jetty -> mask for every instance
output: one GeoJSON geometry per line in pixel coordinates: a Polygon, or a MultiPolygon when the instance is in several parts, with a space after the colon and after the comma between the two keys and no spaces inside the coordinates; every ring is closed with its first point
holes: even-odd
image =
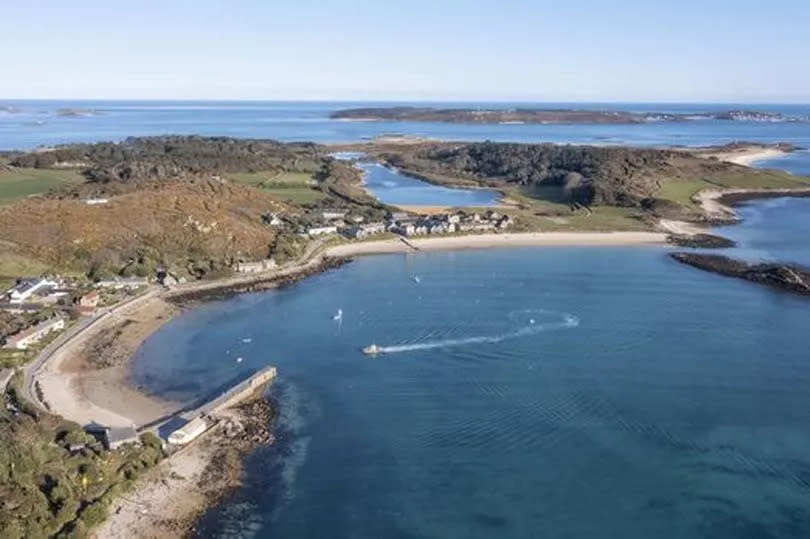
{"type": "Polygon", "coordinates": [[[219,393],[203,403],[185,409],[141,427],[138,432],[154,431],[171,446],[176,448],[186,445],[215,426],[226,415],[226,410],[252,397],[278,376],[276,367],[268,366],[254,373],[243,381],[219,393]]]}

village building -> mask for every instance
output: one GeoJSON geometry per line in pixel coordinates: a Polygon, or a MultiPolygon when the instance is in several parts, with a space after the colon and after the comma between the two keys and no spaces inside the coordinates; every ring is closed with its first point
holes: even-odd
{"type": "Polygon", "coordinates": [[[385,223],[379,222],[374,223],[369,223],[364,225],[354,226],[345,230],[344,233],[347,237],[354,239],[361,239],[373,235],[382,233],[386,231],[386,227],[385,223]]]}
{"type": "Polygon", "coordinates": [[[329,222],[327,221],[344,220],[348,212],[339,210],[324,210],[321,214],[323,220],[329,222]]]}
{"type": "Polygon", "coordinates": [[[93,316],[101,299],[101,293],[97,290],[93,290],[80,297],[77,303],[77,311],[84,316],[93,316]]]}
{"type": "Polygon", "coordinates": [[[31,313],[36,313],[42,310],[42,305],[34,303],[12,303],[5,301],[7,302],[0,302],[0,310],[6,311],[12,313],[18,313],[22,314],[31,313]]]}
{"type": "Polygon", "coordinates": [[[16,334],[8,337],[6,344],[6,348],[12,348],[21,350],[25,350],[38,342],[43,338],[52,332],[64,329],[65,323],[63,318],[57,316],[31,326],[16,334]]]}
{"type": "Polygon", "coordinates": [[[311,227],[307,230],[307,234],[311,237],[313,237],[337,233],[337,226],[321,226],[319,227],[311,227]]]}
{"type": "Polygon", "coordinates": [[[30,301],[35,294],[47,291],[57,287],[61,284],[58,281],[44,278],[38,279],[24,280],[17,284],[14,288],[10,289],[7,293],[9,303],[16,304],[22,303],[30,301]]]}
{"type": "Polygon", "coordinates": [[[256,273],[270,270],[277,267],[276,261],[271,258],[258,261],[250,262],[236,262],[234,269],[240,273],[256,273]]]}
{"type": "Polygon", "coordinates": [[[106,449],[113,450],[117,449],[123,445],[131,443],[139,445],[140,441],[137,432],[134,426],[126,427],[110,427],[93,422],[85,426],[84,430],[103,444],[106,449]]]}
{"type": "Polygon", "coordinates": [[[109,280],[103,280],[96,282],[94,286],[101,288],[110,288],[116,290],[120,290],[127,289],[132,290],[148,284],[147,279],[143,278],[132,277],[130,278],[120,278],[109,280]]]}

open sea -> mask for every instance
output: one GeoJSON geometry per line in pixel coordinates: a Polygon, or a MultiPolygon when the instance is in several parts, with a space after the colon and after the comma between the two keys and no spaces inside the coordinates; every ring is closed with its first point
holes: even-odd
{"type": "MultiPolygon", "coordinates": [[[[244,485],[201,518],[198,537],[393,538],[808,538],[810,528],[810,300],[672,262],[665,247],[546,247],[371,256],[280,290],[242,295],[200,306],[171,321],[143,344],[134,362],[134,381],[160,396],[188,403],[272,363],[280,375],[269,391],[281,411],[274,427],[278,442],[249,456],[244,485]],[[360,349],[375,342],[387,352],[373,358],[360,349]],[[331,319],[342,308],[342,321],[331,319]]],[[[330,110],[364,103],[20,102],[0,102],[14,112],[0,112],[0,148],[9,149],[78,141],[118,140],[131,135],[186,133],[319,141],[357,141],[388,132],[462,140],[552,141],[603,144],[722,144],[737,140],[810,144],[810,124],[706,121],[617,126],[468,125],[383,122],[338,122],[327,119],[330,110]],[[78,117],[55,114],[59,108],[88,108],[100,114],[78,117]]],[[[741,242],[734,255],[810,264],[810,199],[771,199],[743,205],[744,223],[721,231],[741,242]]],[[[446,194],[383,169],[368,177],[379,197],[410,196],[409,203],[438,204],[449,196],[491,196],[485,191],[446,194]]],[[[625,104],[612,109],[678,111],[740,108],[809,114],[809,106],[625,104]]],[[[810,174],[810,153],[802,152],[762,165],[810,174]]]]}
{"type": "Polygon", "coordinates": [[[544,107],[686,113],[706,111],[751,110],[810,116],[810,105],[717,104],[565,103],[494,103],[472,102],[446,103],[322,102],[203,101],[34,101],[0,99],[0,150],[30,149],[38,146],[72,142],[117,141],[132,135],[191,134],[277,139],[282,141],[351,142],[363,141],[384,134],[400,134],[466,141],[479,140],[569,143],[696,146],[728,143],[733,141],[790,142],[810,148],[810,123],[784,123],[728,121],[654,122],[632,125],[514,125],[482,124],[478,125],[423,122],[367,122],[329,120],[329,113],[342,108],[415,104],[424,106],[482,108],[544,107]],[[94,112],[87,115],[63,115],[69,110],[94,112]]]}

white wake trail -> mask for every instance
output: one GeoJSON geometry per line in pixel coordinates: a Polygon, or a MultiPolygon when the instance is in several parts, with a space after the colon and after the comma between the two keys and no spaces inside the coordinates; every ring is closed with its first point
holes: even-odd
{"type": "Polygon", "coordinates": [[[576,316],[566,313],[562,313],[562,321],[542,324],[532,324],[508,333],[492,336],[478,336],[456,339],[439,340],[413,344],[385,346],[378,347],[378,352],[387,354],[414,351],[474,344],[493,344],[520,337],[536,334],[550,330],[571,328],[579,326],[579,320],[576,316]]]}

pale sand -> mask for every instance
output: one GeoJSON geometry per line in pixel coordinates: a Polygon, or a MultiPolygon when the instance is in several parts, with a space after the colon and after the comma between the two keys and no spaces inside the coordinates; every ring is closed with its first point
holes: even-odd
{"type": "Polygon", "coordinates": [[[43,394],[43,398],[53,412],[82,425],[95,421],[110,426],[122,426],[143,425],[178,409],[180,405],[154,399],[133,388],[129,381],[129,360],[145,338],[169,319],[177,310],[154,293],[150,293],[101,318],[57,350],[36,376],[43,394]],[[87,361],[89,355],[108,361],[113,365],[105,368],[96,368],[87,361]]]}
{"type": "Polygon", "coordinates": [[[211,489],[221,485],[207,485],[203,478],[204,472],[216,451],[217,436],[207,433],[193,444],[165,460],[139,480],[133,492],[121,495],[113,501],[109,509],[109,517],[97,528],[92,531],[91,536],[98,539],[119,538],[155,539],[169,537],[180,537],[185,535],[187,523],[199,516],[209,504],[209,498],[198,485],[202,484],[211,489]]]}
{"type": "Polygon", "coordinates": [[[707,232],[706,229],[697,224],[679,220],[665,219],[661,219],[659,222],[659,226],[668,232],[673,234],[684,235],[693,235],[707,232]]]}
{"type": "Polygon", "coordinates": [[[788,152],[777,148],[767,147],[752,146],[738,149],[713,153],[699,154],[708,157],[714,157],[720,160],[729,162],[745,166],[753,166],[756,162],[768,159],[777,158],[787,154],[788,152]]]}
{"type": "MultiPolygon", "coordinates": [[[[69,341],[54,354],[37,376],[44,398],[53,412],[80,424],[86,424],[94,421],[112,426],[144,425],[179,409],[180,403],[168,403],[145,395],[132,386],[129,379],[129,360],[146,337],[170,319],[177,309],[162,299],[163,292],[155,292],[127,305],[104,317],[69,341]],[[116,366],[96,370],[84,360],[89,348],[100,344],[116,366]],[[118,332],[113,341],[106,337],[111,332],[118,332]]],[[[539,232],[490,234],[409,239],[408,243],[421,250],[427,251],[525,246],[616,245],[664,244],[667,234],[652,232],[539,232]]],[[[315,267],[325,256],[338,258],[383,253],[407,253],[415,250],[399,238],[374,241],[349,243],[327,248],[320,254],[309,253],[302,264],[266,273],[193,284],[177,289],[186,291],[246,283],[290,275],[304,269],[315,267]]]]}
{"type": "Polygon", "coordinates": [[[415,250],[407,244],[412,245],[420,251],[428,251],[528,246],[607,246],[661,244],[666,242],[666,234],[655,232],[536,232],[532,233],[512,233],[416,238],[408,238],[408,244],[397,238],[393,239],[353,243],[331,247],[325,252],[330,257],[349,257],[359,255],[412,252],[415,250]]]}
{"type": "Polygon", "coordinates": [[[706,189],[699,192],[693,197],[695,201],[699,203],[709,218],[729,220],[737,220],[739,217],[735,210],[731,207],[722,203],[720,200],[724,195],[743,194],[760,194],[768,196],[773,196],[773,194],[784,194],[785,196],[798,195],[805,195],[810,193],[810,187],[806,188],[764,189],[745,189],[739,188],[717,189],[706,189]]]}

